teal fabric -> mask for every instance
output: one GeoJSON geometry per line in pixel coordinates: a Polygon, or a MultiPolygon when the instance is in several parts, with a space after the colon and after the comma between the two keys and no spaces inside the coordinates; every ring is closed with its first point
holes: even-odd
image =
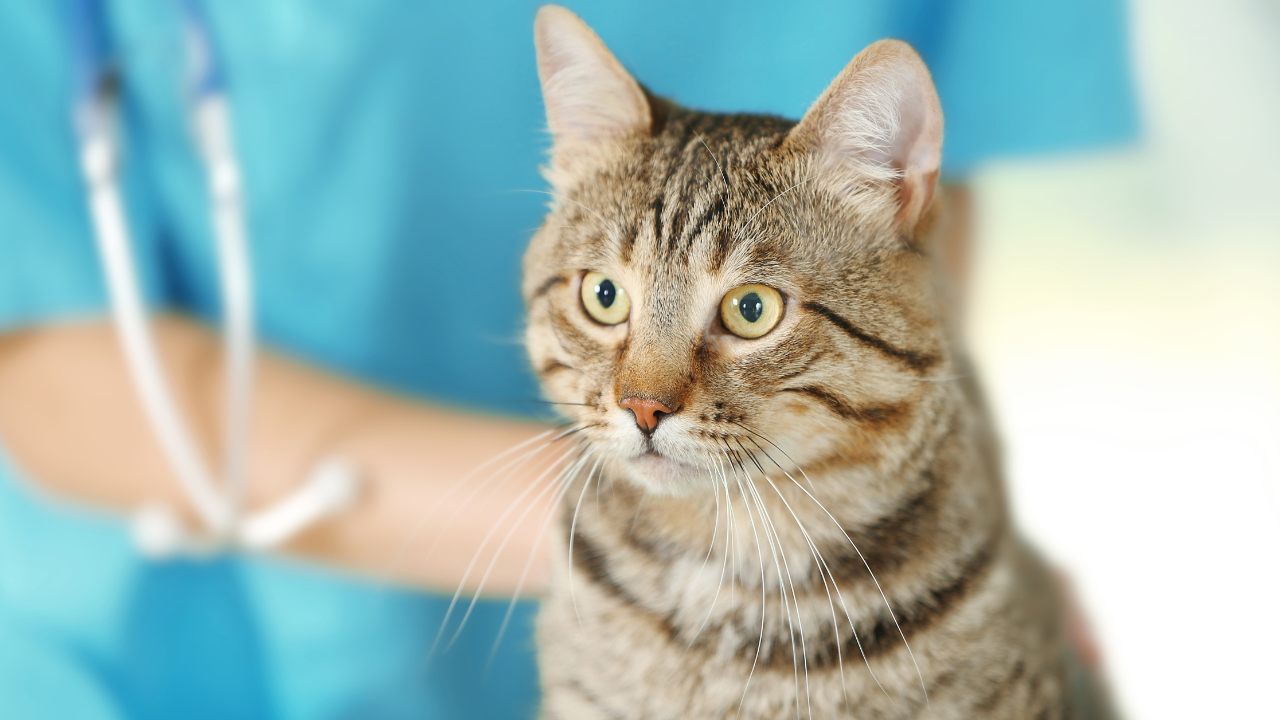
{"type": "MultiPolygon", "coordinates": [[[[434,3],[385,0],[208,2],[215,48],[224,62],[247,191],[259,323],[264,342],[329,368],[415,396],[491,410],[526,413],[537,392],[520,348],[519,256],[546,202],[537,170],[546,145],[531,37],[535,2],[434,3]]],[[[151,565],[136,556],[118,520],[43,498],[12,466],[0,462],[0,718],[512,718],[532,715],[537,699],[531,628],[534,605],[522,602],[491,666],[486,665],[506,603],[483,603],[453,651],[428,655],[448,598],[379,586],[310,567],[251,557],[151,565]]],[[[878,37],[897,36],[915,43],[933,68],[948,119],[945,171],[961,177],[992,157],[1101,146],[1133,138],[1136,123],[1126,59],[1124,9],[1106,0],[1061,2],[880,0],[785,3],[592,0],[573,4],[641,81],[657,92],[698,108],[770,112],[797,117],[857,51],[878,37]]],[[[103,286],[86,214],[71,123],[73,71],[65,16],[56,2],[0,2],[0,330],[103,314],[103,286]]],[[[118,0],[111,4],[108,33],[124,73],[128,208],[137,257],[149,301],[216,321],[217,295],[204,182],[186,127],[178,4],[172,0],[118,0]]]]}

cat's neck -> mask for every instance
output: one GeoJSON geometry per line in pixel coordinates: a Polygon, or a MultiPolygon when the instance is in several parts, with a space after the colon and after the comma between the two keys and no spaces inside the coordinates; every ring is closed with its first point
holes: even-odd
{"type": "Polygon", "coordinates": [[[773,593],[783,591],[796,601],[828,607],[830,589],[838,584],[858,612],[874,617],[888,601],[910,609],[922,577],[943,578],[969,573],[1007,536],[1005,504],[980,410],[957,401],[918,434],[918,441],[876,464],[832,460],[801,468],[769,466],[767,457],[731,456],[709,473],[709,490],[677,497],[654,496],[623,479],[602,475],[597,488],[567,494],[580,501],[566,506],[565,529],[572,527],[575,563],[658,612],[674,618],[705,613],[721,594],[773,593]]]}

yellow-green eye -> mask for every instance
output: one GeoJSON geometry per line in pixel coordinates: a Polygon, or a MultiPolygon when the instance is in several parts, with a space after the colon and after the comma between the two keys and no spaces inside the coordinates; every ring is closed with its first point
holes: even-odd
{"type": "Polygon", "coordinates": [[[630,308],[630,299],[625,290],[611,279],[599,272],[589,272],[582,278],[581,297],[585,311],[595,320],[606,325],[616,325],[627,320],[630,308]]]}
{"type": "Polygon", "coordinates": [[[763,336],[776,326],[782,316],[783,299],[780,293],[772,288],[758,284],[746,284],[738,287],[726,294],[721,304],[721,319],[725,328],[735,335],[749,339],[757,338],[763,336]]]}

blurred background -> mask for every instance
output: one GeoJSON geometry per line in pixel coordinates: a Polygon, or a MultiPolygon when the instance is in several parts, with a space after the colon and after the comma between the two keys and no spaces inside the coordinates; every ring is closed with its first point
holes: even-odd
{"type": "Polygon", "coordinates": [[[1048,554],[1068,569],[1094,621],[1117,694],[1130,718],[1280,717],[1271,698],[1280,672],[1280,602],[1280,167],[1280,3],[1251,0],[1137,0],[1131,4],[1132,49],[1143,125],[1142,141],[1134,148],[1079,157],[994,164],[976,175],[978,246],[970,331],[972,346],[1003,433],[1016,518],[1048,554]]]}
{"type": "MultiPolygon", "coordinates": [[[[1117,698],[1129,719],[1279,716],[1273,698],[1280,665],[1280,303],[1280,0],[1135,0],[1125,7],[1103,0],[1031,4],[999,1],[798,3],[782,12],[772,6],[668,0],[628,3],[570,2],[641,81],[693,107],[800,115],[845,62],[886,26],[912,28],[916,45],[932,49],[951,127],[946,167],[972,188],[976,225],[968,336],[1003,435],[1015,517],[1027,534],[1070,575],[1096,630],[1117,698]],[[1052,146],[1096,149],[989,161],[979,145],[1002,157],[1044,146],[1036,131],[1062,110],[1052,146]],[[1140,129],[1136,143],[1097,149],[1134,133],[1123,53],[1130,55],[1140,129]],[[1111,100],[1085,109],[1065,107],[1077,81],[1111,100]]],[[[537,167],[548,146],[530,39],[535,3],[335,3],[204,4],[224,45],[251,214],[253,268],[271,276],[256,295],[262,342],[335,373],[415,398],[528,416],[536,391],[520,346],[519,255],[544,210],[537,167]]],[[[536,702],[529,606],[523,605],[502,652],[511,663],[487,674],[490,637],[504,621],[505,601],[477,611],[478,639],[443,659],[424,660],[448,599],[253,556],[200,565],[141,560],[118,519],[49,501],[0,457],[0,718],[19,684],[47,708],[77,680],[108,717],[188,717],[186,707],[210,702],[210,717],[364,717],[421,716],[425,706],[447,717],[520,717],[536,702]]],[[[68,118],[75,78],[62,17],[40,5],[0,2],[0,326],[2,331],[48,320],[102,316],[103,295],[68,118]]],[[[130,211],[147,299],[211,322],[219,313],[203,172],[193,152],[183,93],[182,3],[169,0],[105,2],[124,74],[130,211]]]]}

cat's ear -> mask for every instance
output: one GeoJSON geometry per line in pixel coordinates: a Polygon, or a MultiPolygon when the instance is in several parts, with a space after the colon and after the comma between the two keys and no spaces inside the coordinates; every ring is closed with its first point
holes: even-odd
{"type": "Polygon", "coordinates": [[[898,188],[897,224],[903,231],[912,232],[931,201],[940,166],[943,120],[940,104],[929,72],[918,54],[905,42],[883,39],[860,52],[823,93],[788,137],[787,143],[815,154],[818,164],[816,170],[840,192],[854,193],[869,180],[892,181],[898,188]]]}
{"type": "Polygon", "coordinates": [[[535,22],[535,40],[538,68],[550,131],[553,137],[553,164],[562,165],[566,155],[575,155],[590,151],[602,143],[637,132],[649,132],[652,122],[652,114],[646,95],[594,32],[573,13],[559,6],[547,5],[539,9],[535,22]]]}

